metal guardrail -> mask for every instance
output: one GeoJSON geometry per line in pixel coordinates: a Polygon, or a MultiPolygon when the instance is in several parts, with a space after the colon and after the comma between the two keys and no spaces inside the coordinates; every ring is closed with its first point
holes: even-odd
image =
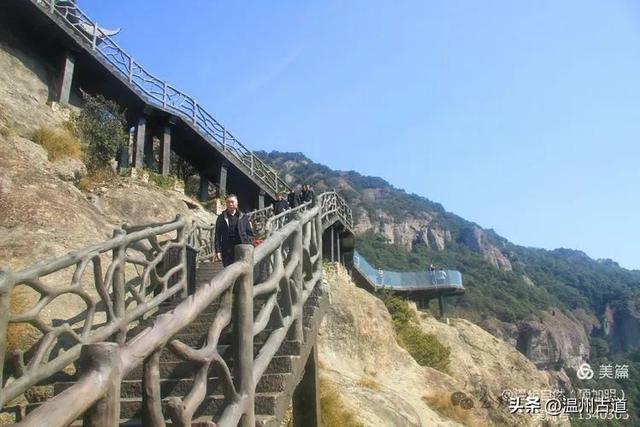
{"type": "Polygon", "coordinates": [[[261,182],[273,194],[290,191],[287,183],[279,176],[277,172],[247,148],[193,98],[180,90],[150,73],[122,48],[85,13],[75,5],[68,1],[50,0],[28,0],[38,5],[41,10],[60,19],[78,35],[97,56],[105,61],[114,72],[148,103],[179,116],[201,134],[204,138],[243,168],[245,173],[261,182]],[[87,32],[87,28],[91,28],[92,32],[87,32]]]}
{"type": "Polygon", "coordinates": [[[462,276],[460,271],[450,270],[417,271],[413,272],[400,272],[378,269],[372,266],[362,255],[355,251],[353,259],[354,265],[364,276],[368,278],[371,284],[378,288],[387,288],[404,290],[450,288],[454,287],[463,288],[462,276]]]}
{"type": "Polygon", "coordinates": [[[116,231],[111,240],[19,272],[4,271],[0,273],[0,363],[4,368],[7,332],[22,323],[40,329],[42,336],[35,345],[35,352],[13,354],[21,361],[8,379],[0,379],[0,408],[35,385],[43,383],[70,366],[75,366],[79,374],[78,381],[71,387],[36,408],[21,421],[22,426],[66,426],[81,416],[88,426],[113,425],[119,423],[120,385],[129,372],[142,365],[143,371],[142,420],[151,425],[163,425],[166,413],[175,425],[189,425],[197,409],[205,398],[210,368],[215,371],[224,392],[225,406],[217,425],[226,426],[237,425],[243,416],[247,425],[255,425],[254,400],[256,385],[291,329],[298,340],[303,340],[303,305],[322,279],[322,203],[300,212],[294,219],[273,232],[260,246],[241,245],[236,248],[236,262],[222,271],[188,297],[184,298],[186,285],[185,250],[188,245],[197,243],[203,252],[210,246],[210,226],[194,226],[179,217],[171,223],[131,227],[116,231]],[[160,352],[167,347],[182,360],[197,367],[192,387],[183,397],[171,397],[165,409],[162,404],[159,369],[160,352]],[[220,305],[209,327],[205,344],[200,348],[193,348],[174,337],[216,300],[220,305]],[[55,326],[39,316],[54,300],[64,296],[79,296],[88,304],[85,311],[55,326]],[[131,332],[151,309],[181,292],[183,299],[172,311],[154,317],[154,325],[130,337],[131,332]],[[216,349],[222,330],[233,323],[234,355],[233,373],[216,349]],[[23,286],[35,291],[40,297],[17,314],[12,309],[16,289],[23,286]],[[57,286],[46,283],[49,275],[61,273],[70,268],[71,285],[57,286]],[[273,329],[255,358],[253,337],[269,325],[273,329]],[[166,259],[176,259],[168,253],[178,250],[178,263],[164,266],[166,259]],[[256,297],[265,302],[254,318],[254,301],[256,297]],[[88,280],[82,280],[92,263],[94,275],[88,280]],[[98,326],[95,322],[96,315],[103,315],[107,320],[98,326]],[[75,338],[70,346],[63,341],[63,335],[75,338]],[[266,273],[260,278],[254,276],[254,270],[266,273]],[[101,263],[110,258],[105,273],[101,263]]]}

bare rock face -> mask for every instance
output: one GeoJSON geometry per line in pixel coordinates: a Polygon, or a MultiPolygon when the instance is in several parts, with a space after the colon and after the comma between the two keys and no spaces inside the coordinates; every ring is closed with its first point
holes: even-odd
{"type": "Polygon", "coordinates": [[[332,303],[322,325],[318,341],[321,377],[335,386],[346,407],[355,414],[358,422],[368,426],[451,426],[460,424],[442,417],[428,406],[421,398],[430,393],[449,393],[462,388],[462,384],[435,369],[420,367],[408,353],[397,345],[390,315],[381,301],[363,290],[356,288],[344,271],[325,271],[325,276],[330,288],[332,303]]]}
{"type": "MultiPolygon", "coordinates": [[[[426,332],[436,335],[440,341],[451,349],[450,375],[467,385],[465,391],[478,400],[484,399],[497,410],[491,412],[491,425],[507,425],[538,426],[539,421],[525,415],[513,415],[498,402],[504,391],[531,390],[541,391],[550,389],[552,383],[547,373],[538,370],[534,364],[509,344],[493,336],[478,326],[464,319],[449,319],[448,324],[441,322],[421,312],[420,317],[420,327],[426,332]]],[[[566,420],[553,420],[549,425],[570,425],[566,420]]]]}
{"type": "Polygon", "coordinates": [[[610,345],[613,351],[629,351],[640,348],[640,298],[629,300],[624,307],[612,308],[608,307],[608,324],[607,326],[610,345]]]}
{"type": "MultiPolygon", "coordinates": [[[[364,291],[355,287],[343,271],[325,271],[331,294],[331,304],[322,326],[318,344],[322,376],[335,385],[346,406],[356,414],[357,421],[369,426],[419,425],[424,426],[453,425],[453,421],[444,419],[430,408],[420,397],[433,394],[449,396],[456,391],[463,391],[477,403],[472,413],[472,421],[467,420],[467,425],[481,426],[488,425],[538,426],[541,422],[528,415],[512,415],[499,401],[504,390],[547,390],[557,383],[556,378],[536,369],[534,364],[510,345],[498,339],[472,323],[461,319],[451,319],[450,324],[443,323],[424,313],[415,312],[419,320],[418,325],[423,331],[433,334],[451,350],[450,367],[448,374],[425,367],[420,367],[406,351],[398,346],[389,313],[379,299],[364,291]],[[494,407],[489,411],[480,407],[480,400],[484,396],[494,407]]],[[[550,425],[570,425],[566,420],[551,420],[550,425]]]]}
{"type": "Polygon", "coordinates": [[[42,126],[57,127],[66,119],[65,112],[52,110],[47,104],[50,100],[55,90],[56,80],[55,70],[50,66],[41,62],[26,54],[23,48],[16,48],[0,42],[0,123],[23,137],[30,138],[35,130],[42,126]]]}
{"type": "Polygon", "coordinates": [[[524,322],[518,326],[518,336],[516,348],[530,359],[539,369],[553,370],[565,366],[577,369],[584,361],[588,360],[590,353],[590,346],[587,333],[582,324],[572,315],[564,313],[558,309],[543,312],[542,318],[538,321],[524,322]]]}
{"type": "Polygon", "coordinates": [[[498,247],[491,242],[484,230],[476,226],[474,226],[463,230],[460,240],[472,250],[481,254],[490,263],[501,270],[506,271],[511,271],[512,267],[511,263],[507,257],[502,253],[498,247]]]}
{"type": "Polygon", "coordinates": [[[15,270],[32,264],[40,260],[60,256],[69,251],[110,238],[113,230],[125,223],[136,224],[171,221],[180,213],[191,219],[198,219],[204,222],[213,222],[213,216],[201,208],[197,202],[186,203],[186,196],[174,191],[166,191],[149,184],[140,183],[130,179],[120,178],[88,194],[82,192],[71,182],[61,179],[59,165],[48,161],[45,151],[39,145],[20,137],[8,139],[0,136],[0,169],[3,173],[0,177],[0,264],[15,270]]]}

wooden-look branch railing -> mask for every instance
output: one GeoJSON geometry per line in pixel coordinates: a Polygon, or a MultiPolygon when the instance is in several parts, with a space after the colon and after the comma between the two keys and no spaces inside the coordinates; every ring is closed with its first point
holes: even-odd
{"type": "MultiPolygon", "coordinates": [[[[306,202],[292,209],[286,210],[278,215],[274,215],[273,207],[269,206],[259,210],[254,211],[248,214],[251,222],[258,233],[267,236],[278,230],[291,221],[297,215],[313,206],[313,202],[306,202]]],[[[345,200],[335,191],[329,191],[319,195],[318,202],[321,207],[321,217],[324,230],[335,221],[339,220],[349,229],[353,229],[353,222],[352,211],[345,200]]]]}
{"type": "Polygon", "coordinates": [[[81,346],[108,340],[125,343],[128,328],[162,303],[179,293],[186,295],[187,284],[186,269],[187,221],[179,215],[174,222],[150,226],[140,230],[115,230],[112,239],[107,241],[18,272],[0,271],[0,365],[11,374],[11,381],[3,379],[0,371],[0,407],[23,393],[30,387],[61,371],[79,358],[81,346]],[[7,337],[14,334],[13,341],[24,342],[32,333],[25,333],[25,326],[38,331],[39,337],[32,338],[36,343],[26,352],[16,350],[10,355],[11,363],[7,363],[7,337]],[[66,319],[51,319],[52,311],[65,311],[65,306],[77,305],[78,298],[84,303],[84,309],[78,309],[66,319]]]}
{"type": "Polygon", "coordinates": [[[156,107],[179,116],[206,140],[222,152],[237,166],[261,184],[274,196],[279,192],[287,192],[289,188],[287,183],[279,176],[277,172],[247,148],[192,97],[150,73],[130,55],[116,43],[113,37],[105,32],[85,13],[72,2],[56,0],[24,0],[34,2],[45,13],[52,15],[60,25],[71,29],[100,60],[125,83],[129,85],[143,100],[156,107]]]}
{"type": "MultiPolygon", "coordinates": [[[[256,385],[285,339],[289,330],[293,330],[295,339],[303,340],[303,306],[312,291],[320,284],[322,275],[322,204],[318,200],[314,206],[296,214],[291,221],[273,233],[255,250],[249,244],[236,247],[236,262],[197,289],[195,293],[183,300],[171,311],[153,318],[153,325],[127,340],[110,339],[116,332],[125,330],[136,317],[127,315],[116,319],[113,327],[104,326],[99,339],[84,340],[81,348],[54,367],[59,370],[77,359],[79,378],[74,385],[33,410],[19,425],[28,426],[66,426],[81,416],[88,426],[116,426],[120,420],[120,387],[123,379],[134,369],[142,364],[143,377],[141,417],[145,425],[163,426],[167,417],[174,425],[189,426],[197,409],[206,399],[210,370],[214,371],[222,386],[226,404],[216,424],[222,426],[255,426],[254,401],[256,385]],[[180,359],[195,367],[193,386],[183,397],[172,397],[163,401],[160,391],[160,351],[167,348],[180,359]],[[194,348],[174,337],[215,301],[219,306],[207,331],[205,343],[199,348],[194,348]],[[233,374],[218,351],[218,341],[224,328],[233,325],[233,374]],[[268,326],[272,329],[255,358],[253,353],[254,337],[268,326]],[[254,320],[254,301],[263,302],[254,320]]],[[[179,219],[173,223],[138,231],[133,227],[126,227],[128,232],[98,247],[115,246],[120,252],[145,238],[160,250],[174,243],[159,242],[154,231],[183,230],[177,240],[184,246],[191,231],[184,231],[185,220],[179,219]]],[[[4,307],[9,307],[8,297],[13,286],[39,274],[35,275],[3,273],[0,289],[4,307]]],[[[16,388],[16,380],[3,388],[3,404],[43,378],[30,375],[21,377],[23,386],[16,388]]],[[[94,259],[97,249],[83,251],[79,260],[94,259]]],[[[46,361],[48,374],[54,370],[53,362],[46,361]]],[[[95,337],[98,333],[89,327],[86,336],[95,337]]],[[[11,314],[7,320],[14,321],[18,319],[11,314]]],[[[1,331],[6,334],[6,321],[1,331]]],[[[176,286],[184,287],[182,279],[176,286]]],[[[170,289],[164,289],[159,298],[170,289]]],[[[144,308],[152,303],[142,303],[144,308]]]]}

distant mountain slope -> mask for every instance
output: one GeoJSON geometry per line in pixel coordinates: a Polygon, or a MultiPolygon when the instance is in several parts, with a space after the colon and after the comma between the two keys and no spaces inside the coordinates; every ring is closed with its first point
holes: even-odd
{"type": "MultiPolygon", "coordinates": [[[[569,379],[574,387],[596,389],[622,389],[627,399],[631,423],[639,422],[640,386],[636,376],[640,374],[640,271],[625,270],[612,260],[594,260],[582,252],[570,249],[543,250],[516,245],[494,232],[446,211],[443,206],[424,197],[407,193],[378,177],[364,176],[354,171],[336,171],[312,161],[300,153],[261,153],[265,159],[285,174],[290,184],[310,183],[319,191],[334,188],[347,199],[353,208],[358,250],[376,267],[395,270],[426,270],[430,263],[462,271],[466,294],[452,299],[452,316],[469,319],[520,351],[540,369],[546,369],[559,383],[569,379]],[[583,362],[590,362],[592,367],[615,364],[629,367],[629,379],[593,379],[587,384],[577,379],[574,371],[583,362]]],[[[576,422],[577,425],[619,426],[626,422],[598,420],[598,424],[576,422]]]]}
{"type": "Polygon", "coordinates": [[[431,262],[463,271],[468,293],[454,304],[475,319],[493,316],[502,321],[515,322],[537,316],[544,310],[558,308],[570,311],[582,308],[602,320],[608,308],[622,310],[627,301],[640,296],[640,272],[627,270],[609,260],[597,261],[578,251],[566,249],[547,250],[523,247],[512,243],[495,233],[445,210],[443,206],[424,197],[407,193],[378,177],[365,176],[353,171],[336,171],[312,161],[301,153],[273,152],[259,154],[284,173],[287,181],[293,184],[312,183],[319,191],[334,188],[346,198],[354,209],[354,219],[359,237],[358,250],[377,267],[401,270],[426,269],[431,262]]]}

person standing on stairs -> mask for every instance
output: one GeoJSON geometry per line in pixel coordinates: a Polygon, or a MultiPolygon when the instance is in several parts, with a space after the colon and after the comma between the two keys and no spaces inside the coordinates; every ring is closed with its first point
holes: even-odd
{"type": "Polygon", "coordinates": [[[305,183],[302,188],[302,191],[300,195],[301,203],[313,202],[314,200],[315,194],[311,187],[307,184],[305,183]]]}
{"type": "Polygon", "coordinates": [[[289,209],[291,207],[290,206],[286,198],[284,193],[279,193],[277,196],[277,200],[274,202],[273,207],[274,215],[277,215],[289,209]]]}
{"type": "Polygon", "coordinates": [[[217,259],[222,261],[224,268],[234,262],[234,246],[241,244],[251,244],[254,237],[254,233],[248,217],[238,210],[238,202],[237,197],[233,194],[229,194],[226,198],[226,210],[217,218],[215,229],[214,247],[217,259]]]}

